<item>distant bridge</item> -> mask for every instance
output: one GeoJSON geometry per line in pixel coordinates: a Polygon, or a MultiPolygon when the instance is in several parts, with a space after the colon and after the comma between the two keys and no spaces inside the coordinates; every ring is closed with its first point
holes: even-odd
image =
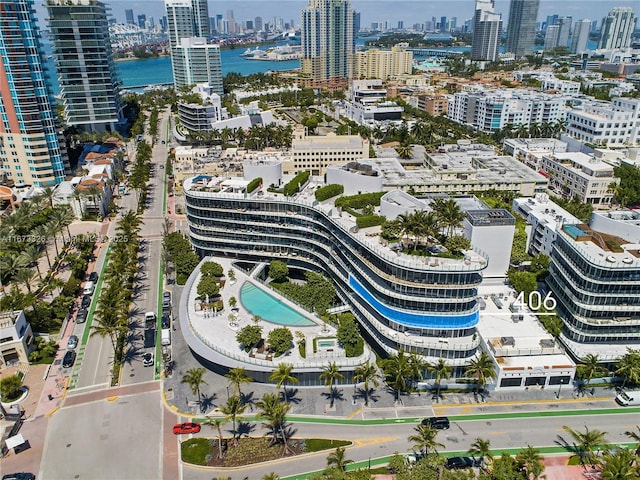
{"type": "Polygon", "coordinates": [[[413,52],[414,56],[425,57],[452,57],[459,56],[465,53],[461,51],[443,50],[439,49],[419,48],[408,48],[408,50],[413,52]]]}

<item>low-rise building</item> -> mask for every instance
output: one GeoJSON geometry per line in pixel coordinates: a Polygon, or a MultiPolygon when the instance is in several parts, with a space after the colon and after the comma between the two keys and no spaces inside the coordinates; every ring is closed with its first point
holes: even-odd
{"type": "Polygon", "coordinates": [[[539,124],[553,124],[565,118],[567,109],[566,105],[567,97],[563,95],[555,95],[516,89],[485,90],[477,85],[449,97],[448,116],[451,120],[484,132],[493,132],[504,127],[508,124],[513,126],[539,124]]]}
{"type": "Polygon", "coordinates": [[[640,142],[640,100],[629,98],[616,98],[609,102],[584,102],[568,112],[566,134],[587,143],[598,145],[619,146],[636,144],[640,142]]]}
{"type": "Polygon", "coordinates": [[[540,193],[534,197],[522,198],[517,198],[513,200],[512,209],[515,213],[522,215],[527,222],[526,233],[527,231],[527,250],[529,254],[534,255],[543,254],[549,257],[559,228],[566,224],[577,224],[582,222],[558,205],[549,200],[548,195],[540,193]]]}
{"type": "Polygon", "coordinates": [[[611,204],[613,197],[613,191],[612,184],[619,184],[619,179],[614,176],[614,167],[609,163],[603,161],[592,155],[588,155],[580,152],[558,152],[542,155],[540,168],[549,178],[549,188],[556,193],[570,199],[577,197],[584,203],[606,206],[611,204]]]}
{"type": "Polygon", "coordinates": [[[387,99],[387,90],[383,87],[382,80],[354,80],[349,88],[348,99],[345,103],[345,116],[360,125],[375,126],[378,122],[400,120],[404,109],[396,103],[387,99]]]}
{"type": "Polygon", "coordinates": [[[10,311],[0,312],[0,367],[4,367],[21,363],[29,363],[29,355],[35,348],[35,341],[31,326],[26,319],[24,311],[18,310],[16,311],[10,311]]]}
{"type": "Polygon", "coordinates": [[[201,97],[200,103],[195,103],[180,101],[177,103],[178,109],[178,115],[182,126],[193,131],[211,131],[212,124],[222,120],[222,106],[220,97],[209,84],[199,84],[192,89],[192,93],[197,94],[201,97]]]}
{"type": "Polygon", "coordinates": [[[327,166],[363,160],[369,158],[369,142],[358,135],[340,135],[331,134],[324,136],[308,136],[303,128],[298,128],[293,133],[291,150],[292,158],[284,164],[283,174],[293,174],[302,170],[310,171],[313,176],[324,175],[327,166]]]}
{"type": "Polygon", "coordinates": [[[567,151],[567,143],[553,138],[509,138],[504,140],[503,149],[510,155],[522,162],[530,168],[536,171],[540,170],[540,163],[542,155],[551,152],[563,153],[567,151]]]}
{"type": "Polygon", "coordinates": [[[437,116],[446,115],[448,110],[448,98],[444,95],[424,94],[426,95],[418,95],[417,100],[417,108],[426,112],[433,116],[437,116]]]}

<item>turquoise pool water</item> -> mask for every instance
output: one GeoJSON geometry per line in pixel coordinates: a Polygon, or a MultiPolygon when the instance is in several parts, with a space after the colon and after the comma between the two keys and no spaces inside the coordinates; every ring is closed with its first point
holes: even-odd
{"type": "Polygon", "coordinates": [[[317,346],[321,348],[332,348],[336,346],[336,342],[335,339],[328,339],[323,340],[317,340],[317,346]]]}
{"type": "Polygon", "coordinates": [[[249,282],[245,282],[242,286],[240,292],[240,302],[251,314],[260,316],[264,320],[275,324],[287,326],[312,326],[317,324],[289,307],[276,298],[249,282]]]}
{"type": "Polygon", "coordinates": [[[575,239],[580,236],[584,236],[587,234],[582,229],[575,225],[570,224],[568,225],[564,225],[564,229],[571,237],[575,239]]]}

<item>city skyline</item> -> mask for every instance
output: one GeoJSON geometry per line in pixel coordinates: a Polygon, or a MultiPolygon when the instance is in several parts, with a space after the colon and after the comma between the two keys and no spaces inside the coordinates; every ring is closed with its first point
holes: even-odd
{"type": "MultiPolygon", "coordinates": [[[[383,0],[378,1],[351,0],[354,10],[361,13],[361,26],[366,29],[372,22],[389,21],[392,27],[396,27],[398,21],[403,21],[406,28],[415,23],[430,20],[432,16],[458,17],[458,25],[468,19],[472,18],[475,10],[475,0],[433,1],[422,0],[398,1],[383,0]]],[[[252,20],[259,15],[265,22],[274,17],[283,17],[286,22],[293,19],[297,28],[300,24],[301,12],[307,4],[306,0],[287,0],[277,3],[270,0],[224,0],[209,3],[210,17],[219,14],[226,15],[228,10],[233,10],[236,21],[252,20]]],[[[541,0],[537,21],[544,21],[548,15],[572,16],[576,20],[584,18],[601,21],[613,7],[630,7],[640,16],[640,4],[635,0],[591,0],[573,1],[541,0]]],[[[164,15],[164,3],[160,0],[125,1],[116,0],[104,2],[111,7],[112,14],[119,23],[125,23],[125,9],[132,9],[136,18],[138,14],[145,13],[147,18],[152,17],[157,21],[164,15]]],[[[505,27],[509,16],[509,0],[495,0],[495,11],[501,14],[505,27]]],[[[41,5],[36,4],[38,22],[41,28],[45,27],[46,13],[41,5]]]]}

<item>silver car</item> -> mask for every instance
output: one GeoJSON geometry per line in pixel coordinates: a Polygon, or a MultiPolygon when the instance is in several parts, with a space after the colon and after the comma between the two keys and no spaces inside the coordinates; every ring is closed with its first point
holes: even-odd
{"type": "Polygon", "coordinates": [[[73,349],[77,348],[79,339],[78,338],[76,335],[71,335],[68,340],[67,345],[67,349],[73,350],[73,349]]]}

